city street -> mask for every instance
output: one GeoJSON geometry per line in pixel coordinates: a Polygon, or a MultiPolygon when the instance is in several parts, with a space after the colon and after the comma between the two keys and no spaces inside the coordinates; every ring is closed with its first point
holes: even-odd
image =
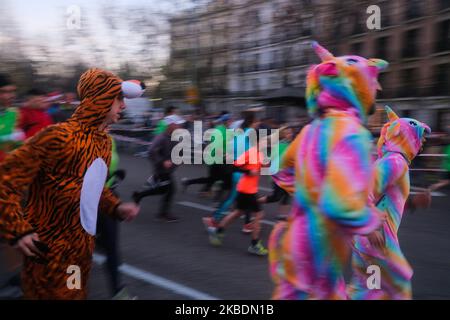
{"type": "MultiPolygon", "coordinates": [[[[179,181],[183,177],[196,177],[206,175],[207,171],[205,167],[198,165],[185,165],[178,168],[176,173],[178,190],[173,207],[173,214],[181,218],[179,222],[171,223],[158,222],[154,220],[159,204],[159,196],[146,198],[142,202],[140,215],[134,222],[121,224],[121,242],[120,246],[123,259],[121,271],[131,293],[137,295],[139,299],[270,299],[272,286],[268,270],[267,258],[248,255],[246,251],[251,237],[241,232],[242,222],[238,221],[227,230],[223,247],[218,248],[210,246],[201,218],[213,210],[211,200],[198,197],[199,186],[192,186],[183,194],[179,181]]],[[[402,249],[414,269],[413,290],[415,299],[450,299],[450,219],[448,207],[450,203],[448,195],[433,197],[432,209],[405,214],[399,233],[402,249]]],[[[120,168],[127,169],[127,177],[118,190],[124,200],[130,200],[131,192],[140,188],[151,173],[151,168],[147,159],[134,157],[128,154],[121,154],[120,168]]],[[[97,251],[93,270],[90,281],[90,299],[109,299],[108,286],[102,264],[104,257],[101,252],[97,251]]],[[[275,220],[277,205],[265,206],[266,215],[263,227],[262,238],[265,244],[275,220]]],[[[262,188],[261,193],[268,193],[270,184],[270,177],[263,177],[261,183],[262,188]]]]}

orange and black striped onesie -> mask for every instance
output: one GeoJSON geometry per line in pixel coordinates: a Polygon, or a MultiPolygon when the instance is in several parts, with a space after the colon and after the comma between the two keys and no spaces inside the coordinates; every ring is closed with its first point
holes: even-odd
{"type": "Polygon", "coordinates": [[[111,142],[106,132],[99,130],[115,98],[120,94],[122,80],[110,73],[97,69],[90,69],[81,76],[78,86],[78,92],[81,102],[74,114],[68,121],[47,127],[9,155],[0,166],[0,237],[12,244],[25,235],[36,232],[40,240],[48,246],[47,263],[42,264],[29,257],[25,257],[22,275],[22,283],[25,299],[85,299],[87,293],[86,286],[91,265],[97,216],[97,210],[114,216],[119,200],[108,189],[104,188],[111,156],[111,142]],[[67,269],[72,265],[79,266],[81,273],[81,289],[71,289],[67,285],[67,279],[71,276],[67,269]],[[21,205],[21,200],[26,190],[28,195],[25,209],[21,205]]]}

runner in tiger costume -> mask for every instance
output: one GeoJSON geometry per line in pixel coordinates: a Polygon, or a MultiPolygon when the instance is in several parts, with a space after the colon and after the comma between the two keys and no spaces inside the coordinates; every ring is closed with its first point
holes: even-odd
{"type": "Polygon", "coordinates": [[[80,78],[77,89],[81,101],[71,118],[64,122],[47,127],[25,142],[26,143],[6,157],[0,168],[0,237],[19,249],[25,256],[22,274],[22,285],[25,299],[85,299],[87,295],[87,281],[90,270],[96,230],[97,210],[122,220],[131,220],[138,214],[139,208],[133,203],[122,203],[104,186],[111,158],[111,140],[106,131],[109,125],[118,121],[120,112],[125,108],[123,98],[138,98],[143,92],[142,86],[135,81],[124,81],[111,73],[96,68],[87,70],[80,78]],[[69,284],[72,272],[80,270],[80,286],[76,282],[69,284]],[[24,191],[28,191],[27,203],[25,208],[20,207],[24,191]]]}

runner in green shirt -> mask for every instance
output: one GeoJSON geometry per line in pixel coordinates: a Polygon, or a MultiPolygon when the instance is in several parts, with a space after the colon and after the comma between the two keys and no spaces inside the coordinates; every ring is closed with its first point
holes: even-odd
{"type": "Polygon", "coordinates": [[[12,104],[15,98],[16,87],[12,82],[8,76],[4,74],[0,74],[0,163],[6,155],[20,145],[23,140],[24,140],[25,136],[23,132],[16,127],[19,121],[19,113],[17,109],[12,107],[12,104]]]}

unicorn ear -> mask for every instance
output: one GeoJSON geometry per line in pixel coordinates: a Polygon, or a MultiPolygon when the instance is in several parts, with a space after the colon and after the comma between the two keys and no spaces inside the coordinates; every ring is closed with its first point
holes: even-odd
{"type": "Polygon", "coordinates": [[[392,122],[399,119],[398,115],[388,106],[386,104],[385,109],[385,110],[388,116],[389,121],[392,122]]]}
{"type": "Polygon", "coordinates": [[[316,73],[320,76],[338,76],[339,73],[335,62],[331,61],[325,63],[323,63],[316,66],[315,69],[316,73]]]}
{"type": "Polygon", "coordinates": [[[327,50],[318,43],[319,42],[313,41],[311,45],[315,52],[321,60],[323,62],[329,61],[330,60],[334,58],[334,56],[327,50]]]}

